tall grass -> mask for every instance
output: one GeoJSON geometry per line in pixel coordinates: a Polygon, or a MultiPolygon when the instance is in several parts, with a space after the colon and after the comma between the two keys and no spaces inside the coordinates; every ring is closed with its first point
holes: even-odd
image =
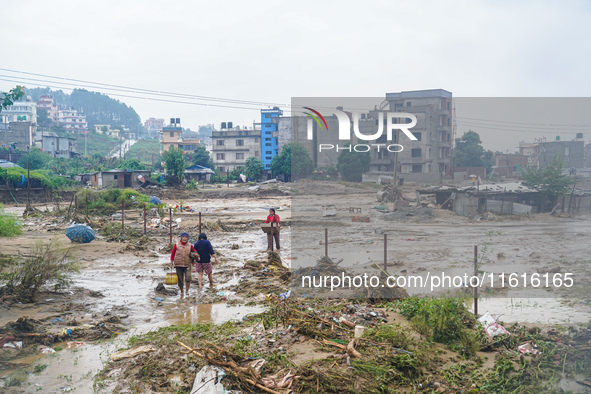
{"type": "Polygon", "coordinates": [[[12,237],[23,234],[22,228],[20,223],[15,215],[7,214],[4,210],[4,206],[0,203],[0,237],[12,237]]]}

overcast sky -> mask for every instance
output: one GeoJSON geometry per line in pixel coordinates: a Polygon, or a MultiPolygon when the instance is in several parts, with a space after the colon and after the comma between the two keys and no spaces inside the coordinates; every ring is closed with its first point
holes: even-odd
{"type": "MultiPolygon", "coordinates": [[[[107,1],[2,1],[0,8],[0,23],[3,35],[0,51],[0,68],[151,90],[270,103],[289,103],[292,96],[358,96],[381,97],[387,92],[439,88],[451,91],[455,97],[588,97],[591,86],[591,3],[587,1],[304,1],[107,1]]],[[[152,117],[180,117],[184,127],[196,129],[198,125],[226,121],[249,126],[261,116],[256,109],[221,108],[155,101],[159,96],[118,92],[130,96],[141,96],[149,99],[113,96],[134,107],[143,120],[152,117]]],[[[480,133],[487,149],[512,150],[519,141],[537,137],[532,131],[510,133],[510,137],[498,138],[494,130],[471,127],[480,133]]],[[[20,84],[33,87],[37,84],[58,86],[66,81],[49,83],[22,80],[20,84]]],[[[0,80],[0,90],[8,90],[18,83],[0,80]]],[[[209,103],[192,99],[161,97],[172,100],[209,103]]],[[[0,79],[17,74],[0,70],[0,79]]],[[[261,105],[223,104],[257,108],[261,105]]],[[[590,140],[591,132],[586,128],[586,141],[590,140]]]]}

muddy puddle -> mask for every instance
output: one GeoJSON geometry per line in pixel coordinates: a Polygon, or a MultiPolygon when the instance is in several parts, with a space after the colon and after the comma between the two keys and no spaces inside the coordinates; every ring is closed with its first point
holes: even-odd
{"type": "MultiPolygon", "coordinates": [[[[73,276],[74,283],[71,290],[75,292],[93,292],[96,296],[86,299],[87,319],[92,320],[94,315],[115,315],[121,318],[121,324],[129,330],[112,339],[95,343],[88,343],[73,349],[64,349],[52,354],[39,354],[10,361],[19,368],[3,370],[0,376],[0,387],[14,373],[26,366],[37,373],[28,373],[21,387],[9,388],[14,393],[28,392],[59,393],[73,391],[92,394],[94,375],[102,369],[112,353],[127,346],[127,341],[131,336],[157,329],[164,326],[193,323],[220,323],[231,320],[241,320],[247,315],[265,311],[262,307],[245,306],[240,304],[208,303],[201,301],[196,282],[192,284],[190,296],[181,300],[179,295],[168,295],[155,292],[156,286],[164,281],[170,255],[160,254],[156,257],[137,257],[130,254],[117,255],[110,252],[108,257],[93,260],[86,269],[73,276]]],[[[214,278],[217,283],[216,289],[208,289],[209,285],[206,279],[203,293],[223,295],[229,300],[236,298],[230,288],[240,283],[246,273],[240,269],[248,259],[262,260],[266,258],[266,235],[253,226],[253,231],[241,233],[208,233],[209,237],[224,263],[214,267],[214,278]]],[[[285,248],[289,250],[290,243],[288,227],[281,237],[285,248]]],[[[47,299],[45,303],[50,304],[58,300],[47,299]]],[[[167,286],[170,291],[177,286],[167,286]]],[[[109,392],[108,388],[100,392],[109,392]]]]}

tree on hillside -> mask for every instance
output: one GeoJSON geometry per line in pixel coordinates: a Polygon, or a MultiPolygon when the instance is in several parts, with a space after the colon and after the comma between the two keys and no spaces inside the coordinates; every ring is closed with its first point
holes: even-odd
{"type": "Polygon", "coordinates": [[[213,162],[209,153],[204,145],[198,145],[194,152],[192,156],[192,160],[191,160],[193,165],[198,165],[206,167],[213,169],[213,162]]]}
{"type": "Polygon", "coordinates": [[[258,158],[254,157],[249,157],[246,161],[244,169],[244,172],[247,177],[253,179],[254,181],[259,180],[263,172],[264,168],[262,161],[258,158]]]}
{"type": "Polygon", "coordinates": [[[43,152],[37,148],[33,148],[28,152],[21,156],[17,163],[20,167],[27,168],[27,162],[31,163],[29,169],[31,170],[45,169],[46,165],[51,161],[52,157],[48,154],[43,152]]]}
{"type": "MultiPolygon", "coordinates": [[[[560,159],[560,155],[556,155],[550,163],[545,168],[541,169],[526,168],[526,171],[523,173],[524,183],[529,186],[541,192],[545,200],[549,202],[553,206],[555,205],[558,198],[566,194],[573,182],[570,178],[562,174],[563,168],[563,163],[560,159]]],[[[542,207],[545,208],[546,203],[542,203],[542,207]]]]}
{"type": "Polygon", "coordinates": [[[314,168],[313,162],[307,150],[303,145],[295,143],[289,143],[284,146],[280,154],[274,157],[271,163],[271,169],[274,175],[284,175],[288,178],[295,179],[301,178],[310,175],[314,168]]]}
{"type": "Polygon", "coordinates": [[[47,110],[42,109],[38,108],[37,111],[37,122],[38,126],[42,126],[46,127],[51,126],[53,120],[48,117],[48,115],[47,110]]]}
{"type": "Polygon", "coordinates": [[[165,163],[165,167],[168,175],[174,176],[178,178],[180,183],[183,179],[187,161],[182,149],[170,146],[168,150],[163,153],[162,158],[165,163]]]}
{"type": "Polygon", "coordinates": [[[133,170],[145,170],[146,168],[145,166],[136,159],[126,159],[128,160],[124,160],[116,166],[118,169],[133,170]]]}
{"type": "Polygon", "coordinates": [[[484,149],[481,144],[482,142],[478,133],[470,130],[461,137],[456,139],[456,145],[454,157],[456,167],[486,167],[488,173],[494,164],[494,155],[492,151],[484,149]]]}
{"type": "MultiPolygon", "coordinates": [[[[351,152],[347,150],[342,150],[339,154],[337,160],[337,168],[344,180],[354,182],[362,182],[362,173],[369,171],[369,167],[371,159],[369,152],[355,152],[353,149],[351,152]]],[[[349,142],[346,146],[350,146],[349,142]]]]}
{"type": "Polygon", "coordinates": [[[24,96],[25,92],[24,86],[17,85],[16,87],[12,89],[7,92],[0,92],[1,97],[2,101],[0,101],[0,112],[10,106],[16,101],[17,101],[24,96]]]}

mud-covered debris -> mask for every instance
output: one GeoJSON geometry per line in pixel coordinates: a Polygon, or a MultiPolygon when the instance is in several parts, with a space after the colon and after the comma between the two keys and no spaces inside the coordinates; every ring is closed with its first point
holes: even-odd
{"type": "Polygon", "coordinates": [[[115,361],[121,360],[127,358],[131,358],[144,353],[149,353],[157,350],[156,346],[150,345],[143,345],[134,348],[117,352],[112,354],[111,357],[112,360],[115,361]]]}
{"type": "Polygon", "coordinates": [[[177,295],[178,291],[175,289],[167,289],[163,283],[159,283],[155,289],[155,292],[158,293],[166,295],[170,295],[172,296],[177,295]]]}

